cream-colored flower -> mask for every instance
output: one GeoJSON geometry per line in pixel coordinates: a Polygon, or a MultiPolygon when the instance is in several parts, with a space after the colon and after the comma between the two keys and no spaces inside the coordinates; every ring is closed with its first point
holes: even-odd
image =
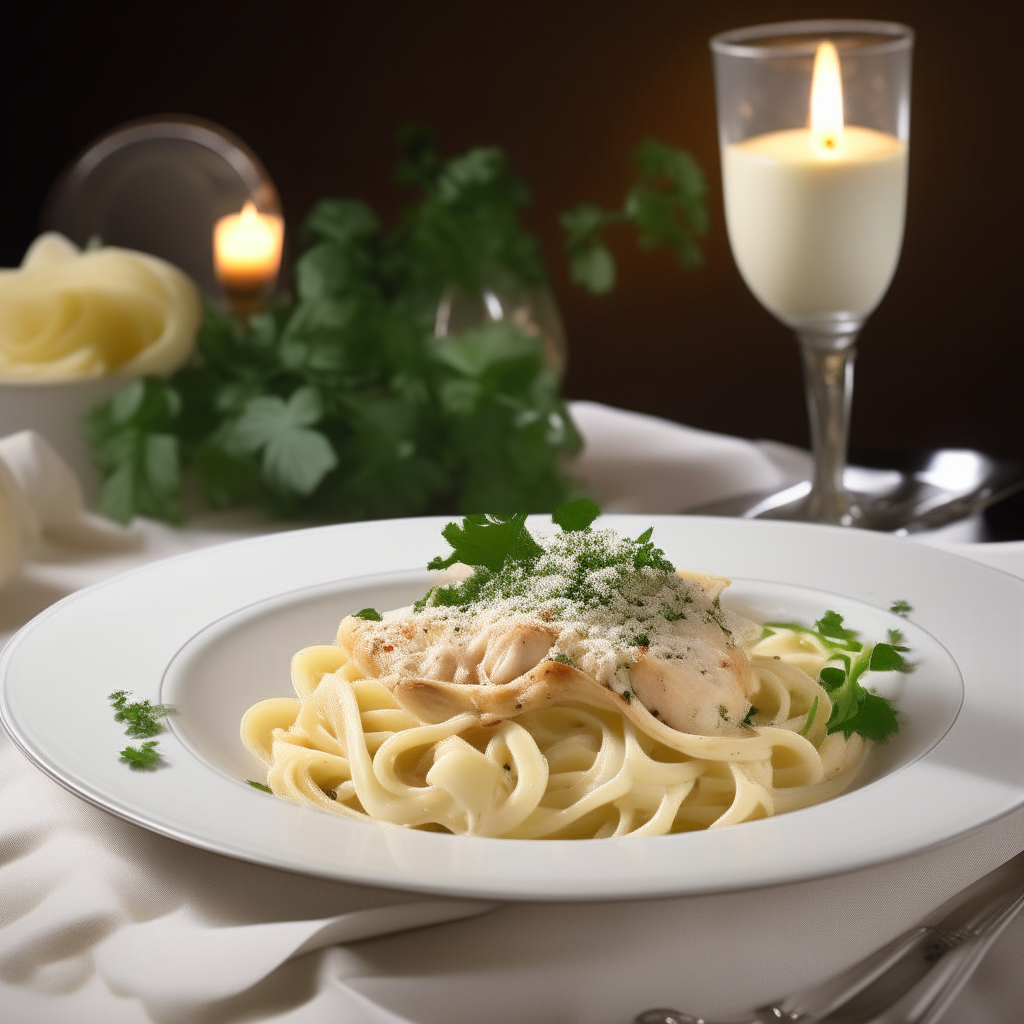
{"type": "Polygon", "coordinates": [[[99,376],[113,372],[130,377],[171,373],[183,363],[191,352],[202,315],[197,288],[185,274],[161,258],[112,246],[83,252],[62,235],[49,231],[35,240],[18,269],[0,270],[0,380],[60,380],[99,376]]]}

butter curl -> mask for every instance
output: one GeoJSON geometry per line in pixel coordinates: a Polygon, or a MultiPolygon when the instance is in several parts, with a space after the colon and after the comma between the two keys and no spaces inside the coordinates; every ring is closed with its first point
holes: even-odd
{"type": "Polygon", "coordinates": [[[191,353],[202,314],[197,288],[185,274],[161,258],[113,246],[83,252],[62,235],[50,231],[38,237],[29,248],[19,268],[0,270],[0,380],[61,380],[96,377],[115,372],[122,376],[167,375],[179,367],[191,353]]]}

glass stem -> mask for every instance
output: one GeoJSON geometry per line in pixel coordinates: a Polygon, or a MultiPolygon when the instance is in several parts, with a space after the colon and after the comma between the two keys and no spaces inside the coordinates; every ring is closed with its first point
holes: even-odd
{"type": "Polygon", "coordinates": [[[805,514],[807,520],[825,523],[848,525],[855,519],[856,512],[844,487],[843,476],[846,462],[853,383],[853,373],[858,330],[845,333],[797,332],[802,355],[814,466],[811,492],[806,499],[805,514]]]}

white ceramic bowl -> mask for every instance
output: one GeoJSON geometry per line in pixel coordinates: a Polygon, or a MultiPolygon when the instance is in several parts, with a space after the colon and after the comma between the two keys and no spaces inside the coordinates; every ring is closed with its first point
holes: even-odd
{"type": "Polygon", "coordinates": [[[85,435],[84,420],[95,406],[111,397],[129,383],[128,378],[114,374],[96,378],[65,381],[0,382],[0,437],[30,428],[45,437],[72,469],[81,483],[87,504],[94,505],[99,490],[100,478],[92,462],[91,449],[85,435]]]}

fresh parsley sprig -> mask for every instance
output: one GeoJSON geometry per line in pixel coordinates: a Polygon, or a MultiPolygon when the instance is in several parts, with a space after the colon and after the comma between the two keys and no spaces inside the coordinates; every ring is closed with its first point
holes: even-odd
{"type": "Polygon", "coordinates": [[[442,531],[442,535],[452,547],[452,552],[445,558],[436,557],[428,565],[428,569],[440,570],[459,562],[468,566],[485,568],[497,573],[507,560],[526,561],[541,555],[542,549],[526,528],[527,513],[518,513],[508,517],[482,514],[470,515],[464,518],[461,526],[450,522],[442,531]]]}
{"type": "Polygon", "coordinates": [[[867,670],[882,672],[893,671],[907,673],[913,669],[904,656],[909,650],[901,630],[888,630],[888,642],[865,644],[858,639],[859,634],[846,626],[842,615],[830,609],[815,624],[814,630],[796,623],[768,623],[766,631],[782,628],[814,636],[832,655],[829,663],[820,671],[819,682],[829,695],[832,703],[832,711],[827,724],[828,734],[842,731],[847,739],[854,733],[883,744],[899,731],[899,725],[896,710],[892,702],[864,687],[860,681],[867,670]]]}
{"type": "Polygon", "coordinates": [[[572,280],[594,294],[605,294],[615,286],[616,262],[604,240],[604,231],[615,224],[630,223],[636,228],[640,245],[646,249],[665,244],[675,251],[680,264],[685,270],[702,266],[703,257],[697,240],[705,234],[708,222],[704,199],[707,189],[702,170],[690,154],[649,138],[632,154],[640,176],[627,193],[621,209],[606,211],[592,204],[584,204],[564,213],[561,217],[572,280]]]}

